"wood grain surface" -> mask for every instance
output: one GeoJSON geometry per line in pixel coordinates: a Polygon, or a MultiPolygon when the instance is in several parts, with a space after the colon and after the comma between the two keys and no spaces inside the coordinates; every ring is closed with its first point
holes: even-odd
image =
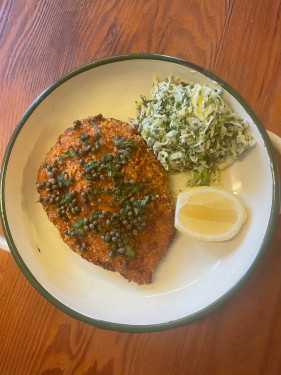
{"type": "MultiPolygon", "coordinates": [[[[149,52],[170,55],[188,60],[211,70],[229,83],[244,96],[260,118],[266,128],[281,136],[281,0],[69,0],[0,0],[0,157],[2,161],[9,139],[18,121],[30,103],[57,78],[82,64],[107,56],[132,52],[149,52]]],[[[227,302],[215,312],[185,327],[157,333],[121,333],[99,329],[73,319],[50,304],[34,289],[20,271],[11,254],[0,250],[0,375],[122,374],[127,375],[155,374],[164,375],[281,375],[281,219],[277,228],[262,262],[244,286],[227,302]]],[[[277,156],[280,169],[281,158],[277,156]]]]}

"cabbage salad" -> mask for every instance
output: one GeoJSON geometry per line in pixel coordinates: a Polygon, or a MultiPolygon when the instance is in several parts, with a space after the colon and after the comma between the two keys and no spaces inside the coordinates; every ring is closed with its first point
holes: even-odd
{"type": "Polygon", "coordinates": [[[218,172],[237,159],[243,151],[255,144],[255,140],[251,134],[249,124],[237,114],[232,112],[223,99],[221,90],[215,90],[205,85],[185,83],[170,77],[161,82],[154,76],[151,99],[141,96],[141,100],[137,105],[137,119],[135,123],[147,144],[154,152],[166,170],[174,172],[190,171],[192,176],[189,186],[209,185],[218,178],[218,172]]]}

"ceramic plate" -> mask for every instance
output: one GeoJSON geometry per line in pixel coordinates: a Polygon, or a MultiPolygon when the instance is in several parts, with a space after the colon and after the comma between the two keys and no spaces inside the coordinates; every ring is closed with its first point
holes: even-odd
{"type": "MultiPolygon", "coordinates": [[[[14,257],[23,272],[38,291],[56,306],[75,318],[103,328],[125,331],[156,331],[184,325],[212,311],[229,298],[250,274],[263,254],[274,231],[279,211],[279,182],[277,168],[271,144],[265,130],[255,114],[238,93],[222,80],[206,70],[185,61],[165,56],[136,54],[108,58],[85,65],[61,78],[39,96],[22,117],[9,143],[3,164],[1,184],[2,197],[1,206],[3,226],[8,243],[14,257]],[[38,167],[57,138],[74,120],[101,113],[106,117],[111,117],[126,121],[136,116],[135,105],[141,94],[149,97],[154,73],[161,79],[173,74],[188,82],[207,84],[213,88],[222,87],[224,100],[237,112],[250,123],[257,144],[224,172],[222,178],[222,187],[240,197],[247,209],[248,219],[237,237],[222,243],[206,243],[192,240],[178,234],[164,259],[159,266],[151,285],[141,286],[128,282],[119,275],[102,269],[84,260],[70,250],[60,237],[56,229],[49,221],[40,204],[36,203],[38,196],[35,185],[38,167]]],[[[173,190],[179,189],[178,181],[172,180],[173,190]]]]}

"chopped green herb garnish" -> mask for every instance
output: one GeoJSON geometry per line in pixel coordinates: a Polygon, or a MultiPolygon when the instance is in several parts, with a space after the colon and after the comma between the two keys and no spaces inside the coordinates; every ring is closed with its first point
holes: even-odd
{"type": "Polygon", "coordinates": [[[82,237],[86,237],[87,233],[85,230],[78,229],[80,230],[74,230],[71,232],[75,237],[76,235],[82,237]]]}
{"type": "Polygon", "coordinates": [[[211,171],[205,168],[205,169],[201,170],[203,171],[198,173],[194,172],[193,174],[193,178],[189,181],[188,182],[188,186],[192,187],[197,186],[208,186],[210,185],[211,177],[211,171]]]}
{"type": "Polygon", "coordinates": [[[74,216],[75,215],[79,214],[79,208],[75,207],[73,208],[71,208],[71,212],[74,216]]]}
{"type": "Polygon", "coordinates": [[[89,198],[91,199],[92,198],[97,194],[105,191],[101,190],[98,186],[95,185],[93,186],[90,188],[89,188],[87,193],[89,198]]]}
{"type": "Polygon", "coordinates": [[[134,258],[135,256],[135,252],[132,246],[128,245],[123,246],[125,247],[125,255],[129,258],[134,258]]]}
{"type": "Polygon", "coordinates": [[[130,191],[131,189],[132,193],[137,193],[139,192],[141,188],[141,184],[137,183],[134,184],[130,186],[130,191]]]}
{"type": "Polygon", "coordinates": [[[125,138],[125,137],[118,135],[113,138],[114,143],[116,146],[116,147],[120,148],[133,147],[137,147],[137,142],[134,142],[133,140],[125,138]]]}
{"type": "Polygon", "coordinates": [[[121,177],[122,175],[122,174],[118,172],[118,168],[117,168],[116,164],[112,163],[114,162],[110,162],[106,164],[105,167],[106,168],[108,169],[108,176],[111,178],[115,178],[117,176],[121,177]]]}
{"type": "Polygon", "coordinates": [[[73,195],[69,194],[64,194],[62,197],[61,202],[60,200],[60,204],[66,204],[71,202],[73,198],[73,195]]]}
{"type": "Polygon", "coordinates": [[[121,149],[117,152],[120,154],[122,154],[126,156],[126,158],[128,158],[129,160],[130,156],[130,152],[126,150],[121,149]]]}
{"type": "Polygon", "coordinates": [[[66,173],[64,170],[61,174],[56,177],[56,180],[59,187],[72,185],[73,183],[74,182],[69,179],[66,179],[64,178],[66,173]]]}
{"type": "Polygon", "coordinates": [[[146,207],[146,205],[148,202],[150,197],[148,195],[146,196],[142,199],[140,200],[136,200],[134,203],[134,207],[133,209],[136,215],[140,214],[142,210],[146,207]]]}
{"type": "Polygon", "coordinates": [[[99,128],[97,124],[95,124],[89,117],[88,121],[97,131],[100,135],[101,137],[105,137],[104,136],[99,128]]]}
{"type": "Polygon", "coordinates": [[[64,159],[68,157],[73,157],[75,156],[75,152],[73,148],[69,148],[66,152],[62,153],[59,157],[59,159],[64,159]]]}
{"type": "Polygon", "coordinates": [[[84,167],[85,169],[90,168],[94,168],[99,167],[101,163],[100,162],[99,160],[91,160],[85,164],[84,163],[84,167]]]}
{"type": "Polygon", "coordinates": [[[126,184],[122,181],[114,190],[114,195],[115,199],[119,201],[121,204],[127,197],[129,192],[136,193],[138,193],[140,190],[142,186],[143,185],[138,183],[130,184],[126,184]]]}
{"type": "Polygon", "coordinates": [[[97,209],[96,209],[92,211],[92,215],[96,217],[100,214],[101,214],[101,210],[97,209]]]}
{"type": "Polygon", "coordinates": [[[84,219],[82,219],[84,218],[80,219],[76,221],[73,223],[71,228],[73,229],[78,228],[82,228],[80,227],[84,226],[84,219]]]}

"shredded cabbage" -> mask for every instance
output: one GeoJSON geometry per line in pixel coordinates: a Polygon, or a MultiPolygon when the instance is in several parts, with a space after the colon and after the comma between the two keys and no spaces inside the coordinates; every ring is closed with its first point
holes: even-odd
{"type": "Polygon", "coordinates": [[[137,105],[137,118],[136,123],[143,138],[154,152],[166,170],[178,172],[191,171],[193,176],[193,180],[190,185],[209,185],[212,178],[218,170],[224,168],[238,158],[243,151],[255,144],[255,140],[251,134],[249,124],[237,114],[231,111],[222,98],[222,90],[214,90],[205,85],[185,83],[170,77],[160,83],[154,76],[151,99],[141,96],[141,100],[137,105]]]}

